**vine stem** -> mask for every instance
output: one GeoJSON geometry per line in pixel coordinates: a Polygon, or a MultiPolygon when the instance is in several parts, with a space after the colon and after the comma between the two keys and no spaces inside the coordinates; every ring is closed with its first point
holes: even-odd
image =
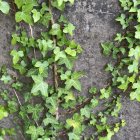
{"type": "MultiPolygon", "coordinates": [[[[57,71],[57,66],[55,62],[54,63],[54,81],[55,89],[57,92],[58,86],[58,81],[57,76],[58,78],[57,71]]],[[[55,23],[52,12],[51,5],[51,0],[49,0],[49,8],[51,15],[52,13],[51,21],[51,25],[55,24],[55,23]]],[[[54,47],[56,47],[56,43],[57,45],[56,40],[55,36],[52,36],[54,44],[54,47]]]]}
{"type": "MultiPolygon", "coordinates": [[[[22,106],[22,104],[16,91],[16,90],[13,89],[15,95],[17,99],[20,106],[22,106]]],[[[37,126],[39,126],[38,122],[34,120],[34,122],[35,122],[37,126]]],[[[27,113],[27,117],[30,121],[30,119],[28,115],[27,113]]]]}
{"type": "MultiPolygon", "coordinates": [[[[30,34],[32,38],[34,38],[33,34],[33,30],[31,25],[29,23],[30,34]]],[[[36,52],[34,47],[33,51],[34,49],[34,56],[36,60],[36,52]]]]}
{"type": "MultiPolygon", "coordinates": [[[[57,92],[59,84],[58,83],[58,78],[57,69],[57,65],[54,61],[53,67],[54,79],[54,84],[55,92],[57,92]]],[[[51,4],[51,0],[49,0],[49,11],[51,14],[52,15],[51,20],[51,27],[54,23],[55,25],[54,17],[53,19],[53,14],[51,4]]],[[[58,103],[56,115],[56,118],[58,121],[59,117],[59,100],[58,103]]],[[[56,36],[52,36],[53,41],[54,45],[54,47],[56,47],[57,41],[55,37],[56,36]]]]}

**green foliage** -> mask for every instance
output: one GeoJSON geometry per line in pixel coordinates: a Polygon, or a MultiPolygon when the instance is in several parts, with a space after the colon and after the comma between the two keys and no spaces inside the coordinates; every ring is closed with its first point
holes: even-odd
{"type": "Polygon", "coordinates": [[[0,12],[1,10],[4,14],[8,14],[10,9],[10,7],[8,3],[6,1],[0,0],[0,12]]]}
{"type": "MultiPolygon", "coordinates": [[[[140,40],[140,31],[139,20],[140,10],[137,8],[140,3],[138,1],[120,0],[121,5],[124,11],[117,19],[125,33],[117,33],[114,42],[106,42],[101,44],[102,49],[104,56],[110,56],[117,61],[116,64],[107,64],[106,71],[110,72],[112,80],[107,86],[98,91],[94,86],[90,88],[86,97],[78,93],[82,91],[82,86],[80,80],[84,75],[84,73],[79,71],[74,71],[74,63],[78,56],[82,52],[82,48],[75,41],[70,39],[74,35],[75,26],[67,21],[67,19],[63,16],[61,11],[65,8],[66,4],[74,5],[74,0],[50,0],[41,4],[36,0],[14,0],[14,4],[16,4],[15,19],[19,26],[16,27],[16,31],[12,35],[11,43],[15,48],[11,50],[13,68],[14,72],[13,71],[9,74],[5,67],[2,67],[1,72],[1,80],[4,84],[8,84],[8,90],[2,91],[0,95],[5,102],[6,105],[0,105],[0,120],[8,116],[9,113],[17,114],[14,119],[16,120],[20,118],[23,123],[22,129],[26,138],[34,140],[54,140],[66,136],[70,140],[92,139],[107,140],[111,140],[112,136],[119,131],[121,127],[125,126],[125,121],[121,120],[113,124],[109,124],[110,117],[118,119],[119,113],[122,107],[121,100],[121,93],[130,91],[130,99],[140,101],[140,85],[139,73],[140,47],[139,38],[140,40]],[[42,27],[38,34],[34,33],[35,26],[36,24],[42,27]],[[88,136],[84,133],[92,127],[95,132],[88,136]],[[55,13],[53,12],[56,7],[60,16],[54,17],[55,13]],[[130,23],[136,23],[136,26],[129,30],[129,27],[134,25],[130,23]],[[94,111],[95,107],[104,108],[100,110],[94,111]],[[43,29],[44,32],[40,31],[43,29]]],[[[0,0],[0,9],[3,13],[7,14],[10,8],[7,2],[0,0]]],[[[7,134],[13,134],[12,131],[4,129],[0,130],[0,140],[7,134]]]]}
{"type": "MultiPolygon", "coordinates": [[[[115,44],[117,44],[115,49],[118,48],[116,55],[116,59],[118,60],[117,65],[116,64],[113,68],[109,63],[106,69],[106,70],[111,72],[112,74],[112,85],[114,85],[124,92],[129,92],[131,100],[135,100],[140,101],[140,98],[138,90],[139,90],[139,72],[140,48],[139,43],[140,35],[139,16],[140,13],[138,7],[140,3],[137,1],[123,0],[119,0],[124,11],[116,20],[119,21],[124,33],[117,33],[117,34],[114,40],[115,42],[115,44]],[[135,22],[135,26],[131,25],[135,22]],[[126,47],[122,45],[126,43],[126,47]],[[122,46],[123,46],[123,49],[122,50],[122,46]],[[137,19],[134,18],[137,17],[137,19]]],[[[103,52],[107,56],[114,53],[114,49],[113,44],[111,48],[109,44],[108,46],[108,43],[104,43],[102,44],[103,52]]],[[[109,43],[112,44],[114,43],[109,43]]]]}
{"type": "Polygon", "coordinates": [[[32,93],[36,95],[40,93],[39,92],[44,96],[47,97],[48,95],[48,85],[45,81],[44,83],[43,76],[42,78],[39,74],[39,76],[33,75],[32,78],[34,80],[35,84],[34,84],[32,89],[31,92],[32,93]]]}
{"type": "Polygon", "coordinates": [[[103,49],[103,54],[107,56],[109,56],[111,53],[114,46],[113,43],[109,42],[105,42],[107,43],[102,43],[101,46],[103,49]]]}
{"type": "Polygon", "coordinates": [[[8,113],[4,107],[5,106],[0,105],[0,120],[4,119],[3,118],[8,116],[8,113]]]}
{"type": "Polygon", "coordinates": [[[28,130],[27,129],[26,133],[31,135],[31,139],[34,140],[38,138],[39,136],[43,136],[44,135],[44,131],[43,127],[37,127],[37,128],[34,126],[30,126],[28,130]]]}

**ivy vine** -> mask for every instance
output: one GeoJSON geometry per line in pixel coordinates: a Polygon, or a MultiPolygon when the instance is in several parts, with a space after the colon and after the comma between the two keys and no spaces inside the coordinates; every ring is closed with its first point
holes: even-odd
{"type": "MultiPolygon", "coordinates": [[[[18,131],[20,132],[23,140],[53,140],[58,139],[81,140],[92,140],[96,139],[103,140],[111,140],[112,136],[119,131],[121,127],[125,126],[126,122],[118,115],[122,107],[121,98],[126,94],[130,94],[130,99],[140,101],[140,85],[139,70],[140,48],[139,46],[140,32],[139,18],[140,12],[139,8],[140,2],[139,0],[134,1],[130,0],[119,0],[122,8],[122,14],[116,19],[122,27],[123,32],[117,33],[113,42],[106,42],[101,44],[101,47],[105,56],[111,56],[117,62],[114,64],[107,64],[106,69],[112,76],[109,85],[99,90],[90,86],[88,96],[81,95],[82,87],[80,80],[80,78],[84,76],[84,72],[74,70],[74,62],[78,59],[78,55],[82,53],[82,49],[80,45],[72,39],[75,26],[66,19],[62,14],[67,4],[70,5],[74,4],[74,0],[49,0],[46,2],[40,2],[37,0],[14,0],[12,4],[10,4],[15,14],[15,20],[17,23],[15,32],[12,35],[11,43],[13,47],[10,54],[12,58],[12,74],[5,65],[1,67],[1,81],[8,86],[1,89],[1,97],[4,101],[3,105],[0,105],[0,120],[6,117],[10,114],[14,114],[14,119],[17,123],[14,128],[4,128],[0,129],[0,139],[3,140],[6,135],[14,135],[18,131]],[[33,29],[39,25],[43,28],[38,33],[33,29]],[[114,117],[116,121],[113,123],[109,121],[114,117]],[[103,107],[99,110],[95,111],[97,107],[103,107]],[[93,133],[89,133],[90,128],[93,133]]],[[[8,14],[10,7],[7,2],[0,0],[0,9],[3,13],[8,14]]]]}

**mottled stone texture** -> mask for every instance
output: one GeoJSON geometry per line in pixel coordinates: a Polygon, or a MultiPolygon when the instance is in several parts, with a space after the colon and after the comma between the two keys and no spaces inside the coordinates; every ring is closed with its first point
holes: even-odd
{"type": "MultiPolygon", "coordinates": [[[[83,94],[85,94],[90,86],[96,86],[99,88],[105,87],[107,84],[107,80],[109,76],[108,74],[104,72],[103,68],[105,64],[111,61],[111,58],[107,58],[102,56],[100,48],[100,43],[105,41],[112,40],[116,32],[121,29],[115,21],[115,17],[119,14],[120,9],[117,0],[76,0],[75,6],[71,7],[67,7],[65,14],[72,23],[76,25],[76,29],[74,39],[79,42],[84,50],[83,54],[80,57],[76,63],[75,68],[77,70],[81,70],[86,71],[87,77],[84,77],[81,81],[83,85],[83,94]]],[[[114,136],[113,140],[140,140],[140,104],[135,102],[129,101],[128,97],[124,97],[122,101],[123,105],[123,108],[121,112],[123,118],[126,118],[127,126],[121,129],[121,131],[115,136],[114,136]]],[[[14,17],[10,16],[5,16],[1,14],[0,15],[0,66],[5,63],[5,64],[9,64],[10,60],[9,56],[10,44],[10,35],[13,29],[14,21],[14,17]]],[[[6,119],[6,121],[0,123],[0,127],[7,126],[13,126],[11,119],[6,119]]]]}

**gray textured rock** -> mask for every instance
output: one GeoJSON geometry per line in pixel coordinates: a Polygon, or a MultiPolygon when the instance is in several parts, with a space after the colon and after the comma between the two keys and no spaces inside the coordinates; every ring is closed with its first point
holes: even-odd
{"type": "MultiPolygon", "coordinates": [[[[84,50],[83,54],[82,54],[77,62],[76,61],[75,69],[80,70],[86,71],[87,77],[85,77],[81,80],[83,85],[83,93],[86,93],[90,86],[96,86],[100,88],[104,87],[107,83],[108,75],[104,72],[103,68],[105,64],[111,60],[110,58],[106,58],[101,54],[100,49],[100,43],[108,40],[112,40],[116,32],[119,28],[114,19],[119,12],[118,2],[114,0],[77,0],[73,7],[67,7],[65,14],[74,25],[76,25],[76,29],[74,39],[79,42],[84,50]]],[[[140,140],[140,104],[138,103],[129,101],[128,97],[124,97],[123,101],[122,117],[126,119],[127,125],[126,127],[122,128],[116,136],[114,136],[113,140],[140,140]]],[[[14,17],[10,16],[5,16],[1,14],[0,15],[0,66],[3,64],[10,64],[9,49],[10,51],[10,35],[12,31],[14,23],[14,17]]],[[[7,118],[4,122],[0,122],[0,127],[4,126],[7,127],[13,126],[12,120],[7,118]]]]}

